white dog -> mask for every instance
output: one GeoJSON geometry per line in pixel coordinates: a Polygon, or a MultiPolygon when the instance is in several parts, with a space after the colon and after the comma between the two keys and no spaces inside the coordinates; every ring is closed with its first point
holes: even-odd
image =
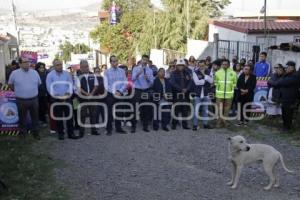
{"type": "Polygon", "coordinates": [[[233,166],[232,180],[227,183],[233,189],[237,188],[238,183],[241,173],[241,171],[244,165],[250,163],[257,161],[262,161],[264,169],[270,179],[269,184],[263,189],[267,190],[271,189],[272,186],[279,187],[279,181],[278,177],[274,172],[274,167],[280,158],[280,160],[285,171],[289,173],[294,173],[286,167],[281,153],[272,147],[268,145],[260,144],[247,144],[245,138],[241,136],[229,137],[228,140],[230,141],[229,145],[230,161],[232,162],[233,166]]]}

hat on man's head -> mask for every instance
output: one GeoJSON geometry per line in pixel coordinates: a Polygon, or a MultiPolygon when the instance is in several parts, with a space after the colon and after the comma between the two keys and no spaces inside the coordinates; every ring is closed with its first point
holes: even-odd
{"type": "Polygon", "coordinates": [[[179,65],[186,66],[186,64],[185,60],[181,58],[182,59],[178,59],[176,63],[176,66],[181,66],[179,65]]]}
{"type": "Polygon", "coordinates": [[[288,61],[286,64],[285,68],[288,68],[286,67],[291,66],[296,67],[296,63],[293,61],[288,61]]]}

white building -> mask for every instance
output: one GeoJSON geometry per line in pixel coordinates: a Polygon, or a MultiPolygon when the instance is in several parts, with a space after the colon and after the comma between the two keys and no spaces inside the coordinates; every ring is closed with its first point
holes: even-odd
{"type": "Polygon", "coordinates": [[[265,42],[264,33],[264,21],[256,19],[230,19],[226,20],[213,20],[209,22],[209,41],[212,42],[214,41],[214,34],[219,34],[219,40],[226,40],[246,42],[260,44],[264,44],[268,46],[275,45],[279,45],[282,43],[299,42],[300,34],[300,21],[288,20],[267,20],[267,36],[268,40],[265,42]]]}
{"type": "Polygon", "coordinates": [[[9,34],[3,35],[0,34],[0,83],[4,83],[5,81],[5,76],[6,74],[5,69],[6,65],[10,64],[11,60],[15,59],[17,55],[17,42],[16,38],[9,34]]]}

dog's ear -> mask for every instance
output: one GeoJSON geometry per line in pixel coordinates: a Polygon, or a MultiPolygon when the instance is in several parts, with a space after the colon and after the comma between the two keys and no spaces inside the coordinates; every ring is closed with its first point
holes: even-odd
{"type": "Polygon", "coordinates": [[[231,137],[228,137],[227,140],[231,141],[231,137]]]}

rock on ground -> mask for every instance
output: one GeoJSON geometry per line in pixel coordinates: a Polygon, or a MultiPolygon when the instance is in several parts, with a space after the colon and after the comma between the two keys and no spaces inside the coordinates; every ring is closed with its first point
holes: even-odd
{"type": "Polygon", "coordinates": [[[83,139],[74,141],[70,140],[60,141],[49,137],[45,140],[52,143],[51,151],[55,159],[65,160],[66,166],[55,170],[59,182],[68,188],[72,200],[220,200],[254,200],[300,200],[300,148],[289,145],[286,141],[271,136],[261,141],[257,141],[254,137],[250,137],[250,143],[264,143],[272,145],[282,153],[287,167],[296,171],[295,175],[286,174],[281,165],[277,165],[277,171],[279,175],[281,184],[280,188],[274,188],[270,191],[264,191],[263,187],[268,184],[268,177],[264,172],[261,164],[257,163],[244,167],[238,189],[232,190],[226,184],[231,175],[231,168],[228,158],[228,148],[227,137],[244,133],[237,131],[233,132],[224,129],[200,130],[196,132],[178,129],[168,133],[162,131],[146,133],[141,131],[134,134],[130,133],[126,135],[114,134],[110,137],[103,134],[99,136],[86,135],[83,139]]]}

